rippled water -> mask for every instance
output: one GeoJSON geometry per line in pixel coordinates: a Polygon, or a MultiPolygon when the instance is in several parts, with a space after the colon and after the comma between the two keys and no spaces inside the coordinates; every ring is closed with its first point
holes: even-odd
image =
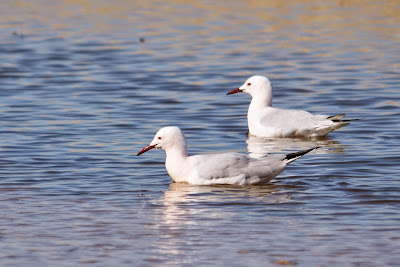
{"type": "Polygon", "coordinates": [[[201,1],[190,3],[179,1],[137,3],[130,1],[4,1],[0,3],[0,153],[0,265],[65,266],[89,264],[114,266],[129,265],[214,265],[253,266],[268,265],[329,266],[396,266],[400,260],[400,119],[400,48],[400,8],[397,1],[328,1],[320,4],[313,1],[268,2],[248,1],[201,1]],[[240,187],[220,186],[194,186],[172,183],[164,168],[164,152],[153,150],[137,158],[136,153],[151,141],[157,129],[167,125],[179,125],[185,132],[191,154],[230,151],[253,153],[279,152],[288,153],[318,145],[322,148],[290,165],[282,174],[265,186],[240,187]],[[241,85],[252,74],[268,75],[275,89],[274,106],[305,109],[313,113],[330,114],[347,113],[347,117],[361,119],[321,140],[262,139],[247,137],[246,111],[250,100],[247,95],[226,96],[226,92],[241,85]]]}

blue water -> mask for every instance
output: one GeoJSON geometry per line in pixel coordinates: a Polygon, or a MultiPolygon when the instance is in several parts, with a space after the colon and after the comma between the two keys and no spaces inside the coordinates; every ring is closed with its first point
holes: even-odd
{"type": "Polygon", "coordinates": [[[344,1],[313,2],[307,1],[273,2],[235,1],[216,3],[209,1],[186,3],[179,1],[134,3],[130,1],[5,1],[0,3],[0,242],[0,266],[67,266],[86,265],[109,266],[191,266],[195,265],[244,266],[393,266],[400,262],[400,88],[400,8],[396,1],[344,1]],[[158,128],[174,124],[182,128],[191,154],[233,151],[245,153],[289,153],[319,145],[320,149],[294,162],[280,175],[265,186],[236,187],[228,186],[194,186],[172,183],[164,167],[164,151],[150,151],[137,158],[136,153],[151,141],[158,128]],[[306,109],[312,113],[330,115],[346,113],[348,118],[360,119],[322,139],[316,140],[283,139],[279,140],[260,139],[248,137],[246,115],[250,99],[248,95],[225,96],[228,91],[239,86],[254,73],[270,77],[275,92],[274,107],[306,109]]]}

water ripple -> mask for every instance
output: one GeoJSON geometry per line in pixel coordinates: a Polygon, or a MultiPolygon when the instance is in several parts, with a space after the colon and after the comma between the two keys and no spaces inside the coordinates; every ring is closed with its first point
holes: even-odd
{"type": "Polygon", "coordinates": [[[0,97],[0,207],[3,213],[0,219],[1,265],[176,265],[265,265],[394,266],[400,261],[399,196],[399,79],[399,9],[396,1],[371,2],[365,3],[339,1],[315,3],[299,0],[284,4],[234,1],[228,5],[222,2],[166,2],[161,5],[153,1],[134,3],[50,2],[46,0],[0,2],[0,97]],[[291,164],[282,174],[265,186],[255,187],[221,186],[203,187],[172,183],[164,167],[165,154],[161,151],[151,151],[140,157],[135,154],[151,141],[157,129],[167,125],[179,125],[187,137],[189,152],[193,154],[231,151],[261,155],[268,153],[288,153],[317,146],[321,148],[291,164]],[[226,97],[226,92],[241,85],[245,79],[254,74],[268,75],[274,87],[276,107],[305,109],[313,113],[328,114],[347,113],[346,118],[360,119],[324,138],[309,140],[255,138],[247,135],[246,115],[250,97],[226,97]]]}

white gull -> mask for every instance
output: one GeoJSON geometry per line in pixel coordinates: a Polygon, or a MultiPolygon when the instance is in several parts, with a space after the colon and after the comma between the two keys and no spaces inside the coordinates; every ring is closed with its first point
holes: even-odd
{"type": "Polygon", "coordinates": [[[168,173],[174,182],[184,182],[195,185],[227,184],[248,185],[265,184],[273,178],[281,173],[287,165],[302,156],[317,148],[314,148],[286,155],[282,154],[267,155],[260,158],[253,158],[243,154],[237,153],[226,153],[188,156],[187,147],[185,138],[179,127],[173,126],[169,126],[160,129],[156,134],[152,142],[141,150],[137,155],[140,155],[154,148],[165,149],[166,155],[165,167],[168,173]]]}
{"type": "Polygon", "coordinates": [[[263,76],[252,76],[240,87],[232,90],[227,93],[228,95],[242,92],[250,94],[252,98],[247,114],[249,133],[254,136],[274,138],[297,137],[319,137],[324,136],[333,131],[347,125],[349,120],[341,120],[346,114],[340,114],[332,116],[322,115],[313,115],[307,111],[288,109],[281,109],[272,107],[273,90],[269,79],[263,76]]]}

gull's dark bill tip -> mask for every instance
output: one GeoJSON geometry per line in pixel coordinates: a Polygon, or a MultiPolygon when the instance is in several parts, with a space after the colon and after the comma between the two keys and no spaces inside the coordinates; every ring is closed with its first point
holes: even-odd
{"type": "Polygon", "coordinates": [[[234,89],[228,92],[227,95],[236,94],[236,93],[240,93],[243,91],[239,88],[235,88],[237,89],[234,89]]]}
{"type": "Polygon", "coordinates": [[[137,153],[137,157],[138,156],[154,148],[156,146],[154,145],[149,145],[145,147],[143,149],[137,153]]]}

